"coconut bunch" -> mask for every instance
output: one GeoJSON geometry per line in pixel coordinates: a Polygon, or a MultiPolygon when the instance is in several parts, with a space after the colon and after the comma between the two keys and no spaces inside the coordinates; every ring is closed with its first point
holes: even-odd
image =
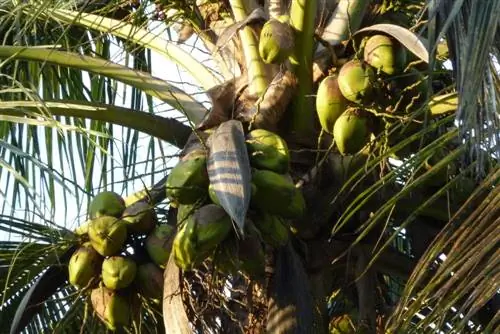
{"type": "Polygon", "coordinates": [[[341,67],[331,69],[331,73],[320,82],[317,92],[316,101],[316,108],[319,120],[323,131],[333,136],[338,151],[343,155],[352,155],[364,149],[380,128],[385,129],[392,125],[398,124],[395,119],[402,120],[418,109],[426,99],[427,87],[423,75],[413,68],[407,69],[407,51],[398,41],[391,37],[383,34],[376,34],[363,39],[358,54],[363,57],[355,57],[347,61],[341,67]],[[394,123],[385,124],[390,121],[394,123]]]}
{"type": "Polygon", "coordinates": [[[89,219],[74,231],[80,236],[81,244],[71,257],[68,265],[69,283],[90,297],[90,301],[96,314],[110,330],[115,330],[121,327],[128,327],[140,313],[138,305],[142,302],[160,304],[163,288],[163,268],[169,257],[175,228],[167,225],[157,225],[157,217],[154,209],[146,201],[139,201],[127,206],[122,197],[113,192],[105,191],[96,195],[91,202],[89,208],[89,219]]]}
{"type": "Polygon", "coordinates": [[[177,207],[177,231],[173,243],[174,262],[183,270],[191,270],[209,258],[221,272],[228,273],[239,271],[253,277],[262,277],[264,270],[264,248],[266,244],[271,247],[280,247],[288,242],[290,228],[288,220],[299,218],[305,212],[305,203],[302,193],[294,184],[289,174],[290,157],[286,141],[271,131],[260,129],[245,131],[239,121],[230,120],[209,131],[206,148],[201,145],[191,145],[192,149],[186,151],[178,163],[171,171],[166,183],[167,195],[172,205],[177,207]]]}

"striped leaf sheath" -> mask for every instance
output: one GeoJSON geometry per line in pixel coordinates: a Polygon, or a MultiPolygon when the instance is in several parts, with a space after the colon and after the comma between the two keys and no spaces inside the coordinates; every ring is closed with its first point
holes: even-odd
{"type": "Polygon", "coordinates": [[[213,133],[209,141],[209,153],[207,165],[210,183],[213,187],[216,195],[221,205],[235,224],[239,234],[243,237],[244,233],[245,219],[249,204],[251,195],[251,173],[248,155],[245,142],[245,136],[241,122],[234,120],[230,120],[221,124],[213,133]]]}

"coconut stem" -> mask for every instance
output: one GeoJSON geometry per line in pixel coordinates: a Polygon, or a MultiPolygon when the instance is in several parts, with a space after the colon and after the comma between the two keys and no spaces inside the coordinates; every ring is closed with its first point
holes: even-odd
{"type": "MultiPolygon", "coordinates": [[[[258,50],[258,42],[252,28],[248,26],[239,31],[240,38],[242,43],[243,53],[245,59],[248,76],[248,81],[250,93],[253,95],[262,96],[268,85],[268,81],[263,63],[258,50]]],[[[238,22],[244,20],[248,15],[242,0],[230,0],[230,4],[236,21],[238,22]]]]}
{"type": "Polygon", "coordinates": [[[312,63],[314,47],[315,17],[317,4],[317,0],[297,0],[292,2],[290,14],[291,19],[290,24],[295,29],[296,35],[295,51],[292,57],[293,69],[297,76],[298,80],[298,93],[293,105],[293,110],[291,122],[291,130],[293,135],[300,141],[307,138],[309,141],[314,128],[313,107],[311,94],[312,90],[312,63]]]}

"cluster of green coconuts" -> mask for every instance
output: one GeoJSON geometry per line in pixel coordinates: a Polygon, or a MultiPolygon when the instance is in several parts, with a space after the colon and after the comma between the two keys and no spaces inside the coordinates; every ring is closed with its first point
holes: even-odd
{"type": "MultiPolygon", "coordinates": [[[[407,62],[407,51],[397,40],[387,35],[381,34],[375,34],[364,38],[357,53],[361,57],[355,57],[342,65],[321,81],[317,90],[316,103],[316,109],[321,127],[327,133],[333,136],[338,150],[343,155],[355,154],[364,148],[370,140],[377,123],[373,113],[368,112],[367,108],[384,113],[404,114],[414,110],[426,99],[427,86],[421,73],[412,68],[406,70],[407,62]]],[[[264,62],[270,64],[278,64],[288,59],[293,63],[294,35],[293,30],[289,24],[289,16],[281,16],[267,21],[261,30],[259,42],[259,53],[264,62]]]]}
{"type": "Polygon", "coordinates": [[[221,206],[209,178],[207,164],[208,158],[207,151],[201,147],[193,149],[180,159],[179,163],[172,169],[167,181],[167,195],[172,205],[177,207],[177,231],[172,247],[175,263],[182,269],[188,271],[199,265],[208,258],[212,261],[217,271],[223,274],[241,273],[257,279],[264,276],[264,265],[265,245],[276,247],[283,246],[288,240],[290,227],[287,219],[300,217],[305,212],[305,202],[301,191],[297,189],[288,173],[290,156],[286,142],[276,134],[263,129],[257,129],[246,133],[246,144],[252,175],[252,191],[249,210],[245,224],[245,237],[241,238],[233,227],[232,219],[221,206]]]}
{"type": "Polygon", "coordinates": [[[81,243],[71,257],[68,265],[69,283],[89,295],[94,311],[110,330],[114,330],[119,327],[128,326],[131,322],[134,315],[134,307],[143,298],[155,304],[159,304],[162,298],[163,286],[163,269],[166,264],[170,253],[171,237],[174,232],[174,227],[167,225],[158,225],[155,210],[146,201],[139,201],[127,206],[122,197],[112,191],[105,191],[96,195],[91,202],[89,208],[89,215],[90,219],[76,229],[75,233],[80,237],[81,243]],[[140,258],[127,250],[130,245],[130,238],[136,237],[141,240],[141,247],[144,247],[148,256],[140,258]]]}
{"type": "Polygon", "coordinates": [[[366,38],[361,46],[363,59],[352,59],[345,63],[336,74],[332,74],[323,79],[318,88],[316,100],[316,109],[322,129],[333,136],[338,150],[343,155],[354,154],[360,151],[369,143],[373,130],[375,121],[373,113],[367,112],[367,108],[377,108],[381,113],[405,114],[418,107],[425,100],[427,89],[423,76],[414,69],[404,72],[407,62],[407,54],[405,48],[397,41],[391,37],[382,34],[378,34],[366,38]],[[399,109],[393,108],[400,105],[399,109]]]}

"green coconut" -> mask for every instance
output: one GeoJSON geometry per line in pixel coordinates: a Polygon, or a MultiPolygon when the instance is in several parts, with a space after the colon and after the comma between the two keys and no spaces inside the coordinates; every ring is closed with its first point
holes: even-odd
{"type": "Polygon", "coordinates": [[[364,49],[364,61],[375,68],[389,75],[399,73],[404,69],[406,62],[406,50],[397,40],[385,35],[380,34],[371,36],[366,42],[364,49]]]}
{"type": "Polygon", "coordinates": [[[193,219],[186,219],[185,223],[182,226],[177,232],[174,239],[173,243],[172,250],[174,254],[174,260],[177,266],[183,270],[188,271],[190,270],[198,263],[197,260],[198,253],[196,249],[196,221],[193,219]]]}
{"type": "Polygon", "coordinates": [[[167,196],[173,201],[180,204],[193,204],[208,194],[207,192],[209,181],[207,170],[207,162],[206,153],[203,151],[195,151],[186,156],[171,170],[166,182],[167,196]]]}
{"type": "Polygon", "coordinates": [[[262,212],[266,212],[270,214],[274,214],[285,217],[288,217],[297,212],[297,208],[291,205],[293,204],[298,191],[292,181],[287,176],[270,171],[254,169],[252,175],[252,182],[255,186],[256,190],[251,199],[251,206],[262,212]]]}
{"type": "Polygon", "coordinates": [[[363,61],[357,60],[351,60],[343,65],[339,73],[338,80],[338,86],[344,97],[348,100],[359,104],[367,101],[371,97],[373,89],[373,84],[375,81],[375,73],[372,67],[363,61]]]}
{"type": "Polygon", "coordinates": [[[349,109],[341,115],[334,125],[334,139],[339,152],[343,155],[350,155],[358,152],[369,142],[370,132],[367,115],[359,109],[349,109]]]}
{"type": "Polygon", "coordinates": [[[215,204],[220,206],[220,202],[216,195],[214,186],[212,185],[214,184],[210,184],[208,190],[210,200],[215,204]]]}
{"type": "MultiPolygon", "coordinates": [[[[184,223],[189,215],[193,214],[197,208],[201,207],[200,206],[196,204],[182,204],[178,206],[177,211],[177,224],[178,226],[184,223]]],[[[210,187],[209,189],[209,194],[210,192],[210,187]]]]}
{"type": "Polygon", "coordinates": [[[187,219],[193,219],[196,223],[196,247],[199,253],[207,253],[215,249],[215,247],[227,237],[232,228],[232,221],[223,208],[214,204],[208,204],[199,209],[191,216],[187,219]]]}
{"type": "Polygon", "coordinates": [[[156,213],[154,209],[150,204],[145,201],[139,201],[132,204],[125,209],[122,216],[122,220],[127,223],[127,228],[131,231],[137,233],[148,233],[152,231],[155,227],[157,222],[157,218],[156,213]]]}
{"type": "Polygon", "coordinates": [[[317,91],[316,102],[316,109],[321,126],[324,131],[333,135],[333,130],[335,122],[346,109],[348,101],[342,94],[339,87],[337,75],[330,75],[321,81],[317,91]]]}
{"type": "Polygon", "coordinates": [[[94,280],[98,279],[101,269],[101,264],[103,259],[99,253],[92,247],[90,242],[86,242],[74,252],[70,259],[68,265],[69,283],[78,288],[86,287],[94,280]]]}
{"type": "Polygon", "coordinates": [[[294,35],[293,30],[287,22],[286,15],[277,19],[272,18],[265,23],[261,31],[259,41],[259,53],[264,62],[268,64],[275,64],[280,63],[287,59],[292,54],[294,47],[294,35]]]}
{"type": "Polygon", "coordinates": [[[120,256],[113,256],[105,259],[102,264],[102,279],[104,284],[107,288],[115,290],[124,288],[130,285],[133,281],[136,275],[137,270],[137,266],[135,262],[131,258],[120,256]]]}
{"type": "Polygon", "coordinates": [[[164,225],[157,226],[147,238],[145,243],[145,247],[152,261],[162,268],[165,268],[171,253],[172,245],[173,240],[175,236],[175,227],[168,225],[164,224],[164,225]]]}
{"type": "Polygon", "coordinates": [[[280,136],[264,129],[257,129],[248,133],[246,143],[251,165],[256,168],[267,169],[279,173],[285,173],[288,171],[290,158],[287,144],[280,136]]]}
{"type": "Polygon", "coordinates": [[[88,232],[88,231],[91,220],[88,220],[78,226],[74,231],[75,234],[79,236],[83,236],[89,233],[88,232]]]}
{"type": "Polygon", "coordinates": [[[97,194],[92,200],[89,207],[89,215],[91,219],[93,219],[101,216],[105,216],[120,217],[125,209],[125,203],[122,197],[116,193],[111,191],[105,191],[97,194]]]}
{"type": "Polygon", "coordinates": [[[159,303],[162,298],[164,281],[163,272],[156,264],[152,263],[146,263],[138,266],[137,271],[135,282],[139,292],[145,297],[150,298],[154,301],[159,303]]]}
{"type": "Polygon", "coordinates": [[[255,223],[254,224],[259,231],[264,242],[274,247],[279,247],[284,246],[288,242],[289,238],[289,231],[286,222],[279,216],[263,213],[251,220],[255,223]]]}
{"type": "Polygon", "coordinates": [[[130,304],[127,298],[117,292],[105,287],[100,287],[91,291],[91,302],[95,312],[110,330],[115,331],[116,329],[129,324],[131,316],[131,311],[130,304]]]}
{"type": "Polygon", "coordinates": [[[240,270],[247,274],[253,279],[258,280],[264,278],[265,274],[265,252],[259,236],[259,232],[255,226],[249,221],[246,222],[246,234],[245,238],[239,241],[238,250],[239,266],[240,270]]]}
{"type": "Polygon", "coordinates": [[[127,232],[126,223],[117,218],[108,216],[102,216],[91,221],[88,232],[90,241],[94,249],[103,256],[109,256],[117,254],[123,246],[127,237],[127,232]]]}

